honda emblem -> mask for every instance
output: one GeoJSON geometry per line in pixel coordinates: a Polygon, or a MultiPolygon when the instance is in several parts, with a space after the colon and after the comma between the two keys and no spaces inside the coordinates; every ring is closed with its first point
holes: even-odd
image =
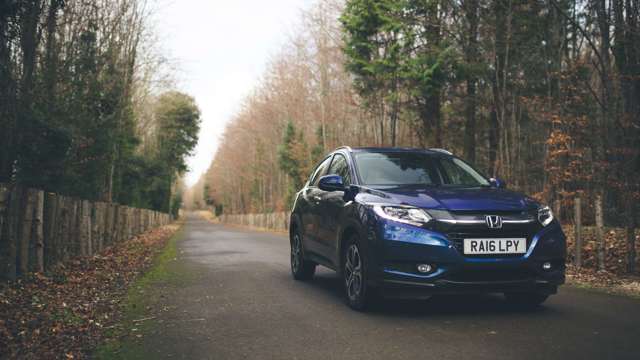
{"type": "Polygon", "coordinates": [[[502,217],[497,215],[486,215],[485,218],[486,223],[488,227],[494,229],[498,229],[502,228],[502,217]]]}

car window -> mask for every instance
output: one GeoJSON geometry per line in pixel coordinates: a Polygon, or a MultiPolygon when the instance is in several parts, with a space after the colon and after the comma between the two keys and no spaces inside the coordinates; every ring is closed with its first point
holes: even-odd
{"type": "Polygon", "coordinates": [[[388,153],[359,153],[355,155],[355,162],[363,184],[373,186],[425,185],[430,186],[489,186],[488,181],[470,166],[460,159],[452,157],[435,156],[420,152],[390,152],[388,153]]]}
{"type": "Polygon", "coordinates": [[[417,153],[360,153],[356,155],[356,164],[363,184],[370,185],[389,185],[412,184],[425,184],[429,185],[438,183],[439,179],[431,158],[417,153]]]}
{"type": "Polygon", "coordinates": [[[333,159],[328,174],[335,174],[341,176],[345,185],[351,184],[350,173],[347,161],[343,154],[336,154],[333,159]]]}
{"type": "Polygon", "coordinates": [[[312,186],[317,186],[317,185],[319,181],[320,177],[327,173],[326,172],[326,171],[329,166],[332,157],[328,157],[320,163],[315,170],[310,178],[309,184],[312,186]]]}

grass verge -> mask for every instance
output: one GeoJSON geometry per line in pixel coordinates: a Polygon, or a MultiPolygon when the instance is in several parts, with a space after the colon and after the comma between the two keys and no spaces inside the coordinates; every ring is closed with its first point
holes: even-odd
{"type": "Polygon", "coordinates": [[[155,325],[153,321],[155,313],[163,309],[158,306],[161,301],[163,290],[169,287],[176,287],[192,279],[192,274],[182,268],[178,260],[178,243],[184,234],[182,228],[172,236],[162,250],[156,257],[151,268],[135,281],[129,289],[123,305],[123,312],[119,322],[105,338],[109,339],[97,347],[94,357],[98,359],[142,359],[151,358],[144,351],[140,343],[144,335],[150,333],[155,325]]]}

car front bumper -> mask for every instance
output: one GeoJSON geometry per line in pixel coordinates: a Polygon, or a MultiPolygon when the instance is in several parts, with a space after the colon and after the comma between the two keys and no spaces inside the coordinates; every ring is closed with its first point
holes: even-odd
{"type": "Polygon", "coordinates": [[[553,294],[565,280],[566,239],[559,225],[555,223],[543,228],[532,237],[526,253],[522,255],[472,257],[461,254],[445,236],[440,233],[403,224],[386,222],[378,225],[375,232],[369,232],[375,236],[370,277],[370,284],[378,288],[383,295],[389,297],[418,298],[438,294],[494,293],[505,292],[535,292],[553,294]],[[418,264],[429,264],[433,270],[427,274],[417,272],[418,264]],[[548,263],[552,266],[548,269],[543,268],[544,263],[548,263]]]}

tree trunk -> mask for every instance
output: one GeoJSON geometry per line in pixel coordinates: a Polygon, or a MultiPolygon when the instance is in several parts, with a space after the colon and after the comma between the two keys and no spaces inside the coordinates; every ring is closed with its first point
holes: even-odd
{"type": "Polygon", "coordinates": [[[500,134],[500,130],[495,107],[493,107],[490,116],[490,122],[488,138],[489,146],[489,166],[488,173],[492,176],[498,176],[497,172],[498,164],[498,148],[499,146],[498,141],[500,134]]]}
{"type": "Polygon", "coordinates": [[[635,272],[636,252],[635,248],[636,206],[634,195],[640,194],[640,186],[637,175],[640,171],[640,123],[640,20],[638,16],[638,10],[639,2],[628,0],[612,0],[614,19],[614,40],[613,50],[616,66],[619,73],[620,89],[622,100],[622,115],[616,125],[616,130],[618,134],[617,146],[625,148],[618,160],[624,184],[625,202],[625,208],[627,223],[627,271],[631,274],[635,272]]]}
{"type": "MultiPolygon", "coordinates": [[[[34,79],[38,41],[38,24],[40,16],[41,6],[41,0],[26,0],[24,3],[24,13],[20,18],[20,44],[22,52],[22,57],[21,61],[22,69],[20,85],[17,130],[15,134],[16,142],[17,146],[35,143],[40,135],[36,129],[36,124],[32,109],[34,101],[33,97],[34,79]]],[[[35,164],[25,163],[17,168],[27,169],[29,183],[33,182],[34,172],[32,168],[35,164]]]]}
{"type": "MultiPolygon", "coordinates": [[[[600,55],[601,105],[600,120],[598,126],[593,129],[594,133],[596,161],[602,163],[607,163],[607,157],[609,121],[614,117],[611,107],[610,100],[612,93],[612,87],[609,74],[611,62],[610,57],[610,16],[606,4],[606,0],[594,0],[594,6],[596,10],[598,29],[600,33],[599,51],[600,55]]],[[[594,167],[594,177],[596,180],[596,192],[604,195],[606,187],[606,171],[599,167],[594,167]]]]}
{"type": "Polygon", "coordinates": [[[50,114],[54,114],[56,103],[56,89],[58,65],[58,57],[56,43],[56,38],[57,16],[58,11],[62,6],[62,0],[51,0],[49,6],[46,22],[46,45],[45,60],[44,83],[46,94],[45,100],[47,104],[47,110],[50,114]]]}
{"type": "Polygon", "coordinates": [[[40,16],[41,4],[41,0],[26,0],[24,5],[25,9],[25,13],[21,18],[21,22],[20,26],[21,34],[20,43],[23,54],[22,65],[22,95],[23,100],[31,100],[30,97],[33,84],[33,77],[36,61],[37,38],[38,34],[37,29],[40,16]]]}
{"type": "Polygon", "coordinates": [[[506,1],[500,0],[493,3],[495,31],[495,45],[494,68],[492,79],[492,92],[493,98],[490,137],[492,132],[495,137],[490,151],[495,152],[494,156],[494,160],[491,164],[492,168],[492,172],[496,177],[498,171],[505,168],[504,164],[500,162],[500,158],[506,151],[506,141],[505,139],[508,134],[505,124],[507,101],[506,97],[508,92],[507,67],[509,53],[508,46],[508,35],[510,27],[508,23],[508,11],[511,5],[506,1]]]}
{"type": "Polygon", "coordinates": [[[471,67],[471,74],[466,81],[467,95],[465,100],[466,106],[465,134],[464,139],[464,155],[466,160],[471,163],[475,163],[476,158],[476,93],[477,79],[474,73],[475,71],[474,66],[478,60],[478,0],[466,0],[463,5],[465,10],[465,15],[468,27],[468,32],[467,43],[465,47],[465,59],[467,66],[471,67]]]}
{"type": "Polygon", "coordinates": [[[390,123],[391,129],[391,146],[394,147],[396,146],[397,130],[397,121],[399,114],[399,101],[397,91],[397,80],[395,80],[396,84],[394,86],[394,95],[391,114],[390,119],[391,125],[390,123]]]}
{"type": "Polygon", "coordinates": [[[14,15],[7,9],[2,9],[6,11],[0,13],[0,64],[4,64],[0,68],[0,105],[0,182],[10,182],[12,178],[14,170],[14,165],[17,154],[16,143],[16,105],[17,85],[10,65],[12,62],[12,55],[11,40],[13,40],[9,32],[10,18],[14,15]]]}

